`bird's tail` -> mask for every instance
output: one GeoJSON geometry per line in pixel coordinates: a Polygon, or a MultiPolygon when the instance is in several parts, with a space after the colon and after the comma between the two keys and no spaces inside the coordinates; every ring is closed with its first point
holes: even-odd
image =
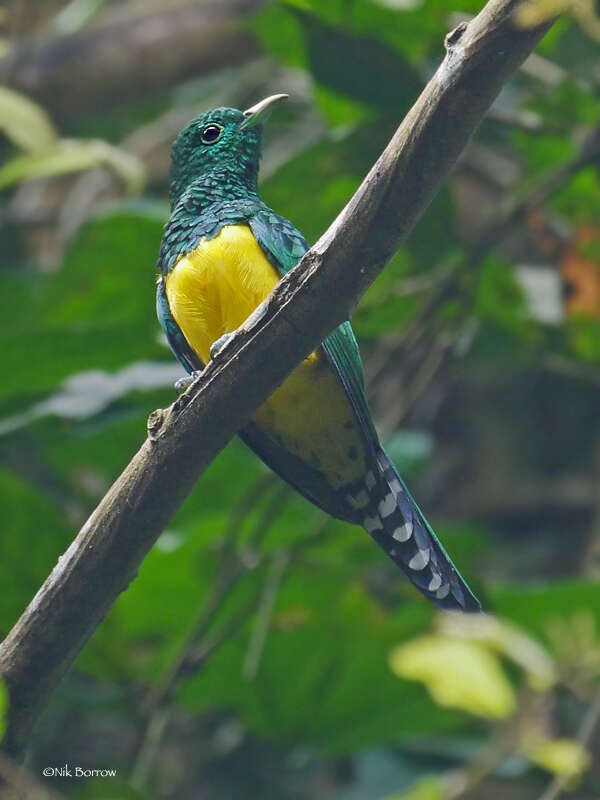
{"type": "Polygon", "coordinates": [[[396,564],[401,568],[416,587],[439,607],[445,610],[480,611],[482,607],[457,570],[412,497],[405,484],[383,449],[378,447],[375,465],[367,474],[363,487],[348,499],[357,512],[363,515],[362,524],[377,543],[396,564]]]}

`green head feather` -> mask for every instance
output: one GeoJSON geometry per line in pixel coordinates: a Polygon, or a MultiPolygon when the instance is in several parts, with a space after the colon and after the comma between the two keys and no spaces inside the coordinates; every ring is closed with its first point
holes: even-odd
{"type": "Polygon", "coordinates": [[[189,185],[201,178],[214,175],[216,181],[225,188],[230,182],[250,192],[256,192],[261,145],[262,123],[275,105],[288,97],[284,94],[277,94],[266,98],[245,111],[223,107],[208,111],[193,119],[177,136],[172,149],[172,160],[170,198],[173,207],[189,185]]]}
{"type": "Polygon", "coordinates": [[[172,161],[171,172],[170,197],[172,206],[191,183],[210,173],[214,173],[217,179],[226,183],[229,175],[236,183],[243,182],[251,191],[256,189],[261,143],[262,125],[241,127],[246,120],[242,111],[224,107],[205,112],[192,120],[178,135],[173,145],[171,156],[172,161]]]}

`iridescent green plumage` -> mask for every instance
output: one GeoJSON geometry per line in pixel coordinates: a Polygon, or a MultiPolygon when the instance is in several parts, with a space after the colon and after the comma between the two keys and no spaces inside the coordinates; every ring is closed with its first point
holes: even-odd
{"type": "MultiPolygon", "coordinates": [[[[248,114],[234,109],[222,108],[207,112],[193,120],[177,137],[172,151],[171,216],[166,226],[159,256],[160,277],[157,300],[158,315],[170,345],[187,372],[202,368],[202,362],[187,340],[171,312],[165,289],[165,282],[179,259],[193,251],[200,243],[217,237],[225,227],[243,224],[249,227],[264,254],[281,276],[293,268],[308,248],[306,241],[291,223],[273,212],[260,199],[257,186],[261,125],[249,125],[248,114]]],[[[250,423],[240,434],[264,461],[308,498],[332,515],[363,526],[424,594],[442,608],[476,610],[479,604],[459,575],[379,443],[365,397],[362,362],[352,329],[348,321],[337,328],[322,344],[322,351],[329,367],[343,388],[354,415],[353,425],[359,430],[366,470],[358,482],[335,485],[316,465],[300,458],[254,423],[250,423]]],[[[256,107],[266,108],[268,100],[256,107]]]]}

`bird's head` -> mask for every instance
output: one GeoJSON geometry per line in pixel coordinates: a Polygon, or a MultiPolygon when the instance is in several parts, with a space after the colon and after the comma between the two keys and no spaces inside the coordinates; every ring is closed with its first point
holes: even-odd
{"type": "Polygon", "coordinates": [[[275,104],[287,98],[287,94],[278,94],[266,98],[245,111],[223,107],[207,111],[191,120],[175,139],[171,154],[171,181],[170,192],[171,204],[175,203],[190,183],[209,172],[224,173],[224,180],[228,173],[247,184],[249,188],[254,188],[256,184],[261,145],[262,124],[275,104]]]}

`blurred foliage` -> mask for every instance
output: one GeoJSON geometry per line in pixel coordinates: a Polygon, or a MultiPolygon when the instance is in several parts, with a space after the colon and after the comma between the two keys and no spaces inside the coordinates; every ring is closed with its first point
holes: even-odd
{"type": "MultiPolygon", "coordinates": [[[[110,611],[54,698],[33,739],[27,764],[37,777],[48,763],[117,768],[117,779],[54,780],[47,785],[72,798],[213,798],[239,800],[445,800],[456,797],[539,799],[550,781],[566,781],[575,800],[600,796],[600,710],[599,473],[600,289],[598,138],[600,54],[581,10],[560,20],[502,94],[460,163],[407,242],[362,300],[353,320],[364,354],[370,398],[387,447],[489,614],[478,620],[440,619],[361,531],[330,519],[281,486],[239,441],[232,442],[212,465],[144,562],[137,578],[110,611]]],[[[269,4],[239,22],[257,38],[257,52],[247,64],[198,75],[182,71],[168,92],[152,92],[137,73],[122,76],[140,89],[135,100],[115,107],[100,87],[96,112],[72,116],[59,131],[44,106],[17,90],[1,88],[0,305],[3,366],[0,387],[0,631],[6,634],[144,436],[148,413],[173,401],[172,383],[181,373],[160,336],[154,308],[154,264],[166,217],[168,150],[176,132],[198,109],[225,104],[244,108],[267,94],[289,89],[292,101],[267,126],[262,197],[314,241],[342,209],[443,55],[443,34],[481,4],[412,0],[288,0],[269,4]]],[[[6,43],[26,53],[28,37],[76,36],[143,12],[136,3],[46,0],[7,11],[6,43]]],[[[0,717],[7,699],[0,689],[0,717]]]]}
{"type": "Polygon", "coordinates": [[[470,641],[458,641],[441,636],[424,636],[398,647],[391,655],[391,668],[399,676],[421,681],[425,683],[435,701],[440,705],[459,708],[474,714],[492,718],[504,718],[514,712],[516,700],[514,693],[501,668],[498,659],[486,648],[470,641]]]}
{"type": "MultiPolygon", "coordinates": [[[[435,634],[414,638],[394,649],[390,657],[391,668],[399,676],[423,682],[436,702],[494,722],[502,719],[495,736],[477,765],[477,758],[462,772],[447,775],[445,781],[419,782],[407,793],[399,797],[419,797],[424,791],[434,791],[441,800],[448,800],[478,786],[484,776],[497,769],[508,756],[520,756],[563,779],[578,780],[590,765],[590,757],[583,742],[565,738],[553,738],[547,735],[548,718],[544,708],[551,693],[561,686],[577,694],[580,687],[580,676],[566,661],[564,650],[558,645],[552,654],[524,630],[499,618],[488,615],[468,618],[454,615],[439,619],[435,634]],[[522,669],[525,683],[517,675],[511,680],[501,661],[512,661],[522,669]]],[[[589,652],[599,652],[600,641],[592,629],[592,636],[578,652],[580,657],[589,652]]],[[[585,677],[585,692],[590,693],[600,674],[597,668],[585,677]]]]}
{"type": "Polygon", "coordinates": [[[135,157],[101,140],[61,140],[44,110],[24,96],[0,86],[0,125],[8,139],[25,151],[26,155],[16,156],[0,168],[0,190],[19,182],[86,170],[101,166],[109,166],[122,181],[128,192],[136,194],[142,191],[144,184],[144,169],[135,157]]]}
{"type": "Polygon", "coordinates": [[[51,146],[57,141],[58,135],[51,121],[45,111],[38,105],[23,95],[3,87],[0,90],[0,123],[2,127],[2,131],[9,140],[22,149],[35,152],[51,146]]]}

